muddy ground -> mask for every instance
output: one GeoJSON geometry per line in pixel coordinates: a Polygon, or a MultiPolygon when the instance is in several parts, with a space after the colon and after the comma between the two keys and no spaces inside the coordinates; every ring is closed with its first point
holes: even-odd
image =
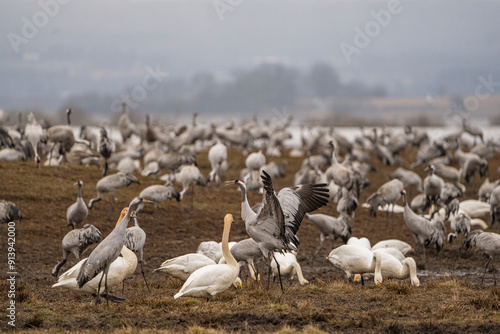
{"type": "MultiPolygon", "coordinates": [[[[24,220],[16,225],[16,302],[17,308],[16,329],[119,331],[132,331],[145,329],[195,332],[204,328],[239,332],[276,331],[281,329],[337,331],[412,332],[416,331],[453,332],[496,331],[500,323],[500,291],[493,286],[493,275],[489,271],[481,284],[481,277],[486,259],[474,250],[459,252],[458,243],[446,244],[439,254],[432,248],[427,249],[427,262],[424,270],[421,250],[409,253],[418,263],[421,288],[410,287],[409,280],[402,282],[389,282],[380,288],[369,282],[364,286],[350,284],[345,279],[345,274],[325,259],[332,248],[332,241],[326,240],[322,249],[313,262],[307,260],[319,245],[319,232],[311,222],[304,218],[298,233],[301,243],[298,256],[306,279],[312,283],[301,287],[296,280],[287,284],[283,295],[275,282],[269,291],[265,288],[266,274],[260,284],[245,281],[241,290],[232,290],[215,297],[213,302],[188,298],[173,301],[173,296],[183,283],[160,273],[151,272],[167,259],[195,251],[200,241],[220,241],[224,215],[231,212],[236,219],[229,239],[236,241],[248,238],[240,214],[240,195],[235,185],[217,188],[213,185],[203,188],[198,186],[188,192],[182,202],[170,201],[161,204],[161,211],[155,212],[150,205],[139,215],[139,223],[147,234],[144,269],[153,292],[148,293],[138,268],[134,277],[126,282],[124,303],[94,306],[92,296],[59,289],[50,289],[55,280],[50,271],[61,258],[61,240],[67,232],[65,216],[67,207],[75,201],[77,189],[73,184],[79,179],[84,182],[83,195],[86,202],[95,195],[95,185],[102,171],[96,167],[70,166],[36,168],[31,161],[20,163],[0,163],[0,198],[15,202],[22,211],[24,220]]],[[[357,208],[352,236],[369,238],[373,244],[381,240],[395,238],[405,241],[415,248],[415,242],[405,225],[402,214],[394,214],[394,227],[385,228],[385,214],[371,217],[367,209],[357,208]]],[[[122,208],[145,187],[162,182],[157,179],[145,178],[136,173],[142,184],[117,190],[115,204],[108,203],[107,198],[96,204],[86,221],[97,226],[105,236],[112,230],[122,208]]],[[[360,204],[385,181],[396,167],[387,167],[374,160],[375,171],[368,175],[371,185],[361,193],[360,204]]],[[[292,185],[293,175],[299,168],[302,159],[288,157],[285,151],[285,157],[270,159],[288,162],[286,178],[274,180],[276,190],[292,185]]],[[[238,178],[245,159],[238,150],[230,150],[228,179],[238,178]]],[[[2,223],[2,277],[6,276],[6,225],[2,223]]],[[[476,198],[477,190],[483,180],[476,179],[461,199],[476,198]]],[[[209,167],[206,150],[198,155],[198,163],[204,175],[208,175],[209,167]]],[[[496,180],[500,159],[498,153],[489,163],[490,178],[496,180]]],[[[337,216],[336,205],[331,203],[316,212],[337,216]]],[[[249,193],[250,205],[261,201],[261,194],[249,193]]],[[[78,261],[71,255],[61,273],[78,261]]],[[[2,331],[11,328],[2,320],[0,327],[2,331]]],[[[8,305],[7,293],[2,294],[3,305],[8,305]]],[[[411,150],[405,156],[409,161],[415,152],[411,150]]],[[[415,170],[424,177],[423,166],[415,170]]],[[[2,279],[3,291],[7,290],[6,280],[2,279]]],[[[121,290],[115,288],[114,293],[119,295],[121,290]]],[[[335,240],[335,245],[341,245],[341,240],[335,240]]],[[[261,263],[261,273],[267,271],[261,263]]],[[[174,184],[179,191],[182,185],[174,184]]],[[[449,233],[449,221],[446,226],[449,233]]]]}

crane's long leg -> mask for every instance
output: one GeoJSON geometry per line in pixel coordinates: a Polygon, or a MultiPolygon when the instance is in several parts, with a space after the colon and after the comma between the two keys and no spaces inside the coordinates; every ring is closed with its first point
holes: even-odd
{"type": "MultiPolygon", "coordinates": [[[[481,283],[485,282],[484,281],[484,279],[486,272],[487,268],[491,260],[491,258],[488,259],[490,260],[488,260],[486,265],[484,271],[481,283]]],[[[495,283],[496,285],[496,282],[495,283]]]]}
{"type": "MultiPolygon", "coordinates": [[[[275,258],[274,253],[272,253],[272,256],[276,263],[277,267],[279,280],[280,282],[280,286],[283,293],[284,293],[284,289],[283,287],[282,280],[280,272],[280,266],[278,262],[275,258]]],[[[270,268],[271,270],[271,267],[270,268]]]]}
{"type": "Polygon", "coordinates": [[[151,293],[149,286],[144,273],[143,266],[143,262],[141,258],[140,262],[141,268],[141,273],[143,277],[147,287],[148,291],[151,293]]]}
{"type": "Polygon", "coordinates": [[[67,258],[63,258],[54,268],[52,271],[52,275],[55,277],[59,276],[58,275],[58,273],[61,267],[67,262],[67,258]]]}
{"type": "MultiPolygon", "coordinates": [[[[108,285],[107,281],[108,277],[108,272],[109,271],[105,270],[106,273],[104,274],[106,275],[105,282],[105,293],[107,297],[109,295],[108,290],[108,285]]],[[[106,304],[109,305],[109,300],[110,299],[106,298],[106,304]]]]}
{"type": "Polygon", "coordinates": [[[323,234],[321,232],[320,237],[320,243],[318,248],[312,256],[308,261],[312,261],[317,254],[318,254],[322,247],[322,245],[324,241],[325,238],[323,234]]]}
{"type": "Polygon", "coordinates": [[[100,304],[100,291],[102,280],[104,276],[104,272],[103,275],[102,275],[100,280],[99,281],[97,292],[96,301],[96,306],[99,302],[100,304]]]}

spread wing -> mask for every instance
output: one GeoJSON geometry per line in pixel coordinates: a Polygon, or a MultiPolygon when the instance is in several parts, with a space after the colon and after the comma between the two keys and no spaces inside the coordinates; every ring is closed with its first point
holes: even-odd
{"type": "MultiPolygon", "coordinates": [[[[282,189],[279,193],[277,199],[279,200],[283,213],[285,221],[286,231],[289,239],[296,239],[295,236],[306,213],[313,211],[327,204],[329,200],[328,189],[325,188],[326,184],[307,184],[282,189]]],[[[298,245],[298,240],[296,240],[295,245],[298,245]]]]}
{"type": "MultiPolygon", "coordinates": [[[[263,200],[261,208],[256,221],[256,225],[262,233],[279,241],[282,241],[283,247],[289,243],[285,236],[285,220],[280,203],[274,192],[273,184],[270,176],[264,170],[261,176],[264,188],[263,200]]],[[[281,249],[282,246],[275,248],[281,249]]]]}
{"type": "Polygon", "coordinates": [[[283,242],[283,249],[288,249],[295,250],[300,243],[295,235],[305,214],[327,204],[329,197],[327,188],[325,188],[326,184],[315,184],[301,185],[282,189],[277,197],[274,191],[272,180],[268,173],[263,170],[261,176],[264,188],[263,205],[257,220],[263,230],[268,233],[272,233],[283,242]]]}

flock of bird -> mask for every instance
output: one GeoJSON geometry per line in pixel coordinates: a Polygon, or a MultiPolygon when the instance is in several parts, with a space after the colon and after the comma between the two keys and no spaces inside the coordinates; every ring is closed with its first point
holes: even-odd
{"type": "MultiPolygon", "coordinates": [[[[148,115],[144,124],[138,126],[129,120],[125,105],[117,126],[121,135],[121,141],[112,140],[105,127],[99,127],[99,136],[88,127],[82,127],[78,138],[71,127],[71,109],[67,110],[68,125],[45,126],[37,122],[33,114],[28,115],[28,124],[0,128],[0,161],[17,161],[33,157],[36,167],[65,164],[103,165],[101,178],[96,185],[96,197],[85,203],[81,190],[83,182],[77,180],[77,201],[67,208],[67,226],[74,228],[62,238],[63,257],[51,272],[59,281],[52,286],[95,294],[97,304],[102,297],[120,303],[124,298],[111,295],[110,288],[123,284],[125,279],[134,273],[139,263],[146,287],[150,290],[143,267],[146,232],[139,226],[137,215],[147,203],[153,203],[155,215],[162,202],[172,199],[182,201],[190,186],[214,184],[218,188],[229,175],[228,148],[238,148],[246,155],[245,166],[238,179],[224,182],[241,191],[241,216],[249,238],[236,242],[229,242],[230,230],[235,218],[229,213],[225,215],[221,242],[211,241],[202,242],[197,251],[166,260],[156,270],[185,282],[174,298],[189,296],[209,299],[233,286],[242,286],[242,269],[246,267],[252,280],[260,280],[258,262],[264,262],[268,270],[268,290],[271,276],[278,277],[283,292],[282,276],[297,277],[300,284],[307,284],[297,257],[300,242],[297,234],[304,218],[312,222],[320,231],[319,245],[309,262],[321,251],[325,239],[341,239],[344,244],[334,248],[326,258],[336,267],[344,271],[349,279],[364,281],[366,277],[373,277],[375,284],[380,285],[385,278],[410,279],[411,285],[420,286],[415,258],[405,256],[414,248],[401,240],[385,240],[371,247],[369,239],[351,236],[358,209],[367,208],[375,217],[379,211],[386,211],[385,228],[389,230],[389,219],[394,230],[394,212],[402,213],[407,228],[414,238],[416,247],[421,248],[425,267],[427,246],[435,246],[439,253],[446,240],[450,243],[462,233],[464,248],[474,247],[488,256],[483,279],[489,266],[500,253],[500,234],[482,231],[500,224],[500,179],[492,182],[486,176],[489,162],[500,147],[493,139],[485,142],[481,129],[465,119],[457,131],[433,141],[424,130],[406,127],[402,131],[384,128],[367,132],[362,128],[359,137],[347,138],[331,128],[319,127],[301,128],[301,147],[286,151],[290,156],[305,158],[294,176],[294,184],[275,192],[273,179],[285,176],[286,164],[266,161],[271,157],[282,157],[286,140],[292,137],[290,131],[291,117],[274,124],[268,122],[261,124],[255,119],[238,127],[232,122],[220,126],[199,124],[195,114],[191,125],[171,126],[152,125],[148,115]],[[143,177],[157,178],[164,183],[146,187],[124,208],[115,228],[105,238],[95,226],[84,223],[90,211],[107,193],[112,203],[116,191],[133,183],[140,183],[135,171],[143,177]],[[383,184],[360,205],[360,195],[370,183],[369,176],[373,171],[372,158],[394,169],[389,181],[383,184]],[[206,150],[212,167],[207,179],[196,166],[196,155],[206,150]],[[459,201],[469,187],[484,178],[476,200],[459,201]],[[336,202],[338,217],[312,212],[336,202]],[[61,275],[58,274],[72,252],[79,262],[61,275]],[[253,191],[262,192],[262,202],[251,206],[246,195],[253,191]],[[423,180],[413,169],[423,165],[428,174],[423,180]],[[407,161],[402,153],[413,147],[418,152],[407,161]],[[81,259],[82,253],[93,244],[97,244],[87,258],[81,259]],[[182,191],[176,191],[175,182],[182,185],[182,191]],[[402,196],[403,206],[396,205],[402,196]],[[447,224],[451,232],[445,236],[447,224]],[[465,134],[475,139],[473,144],[465,134]],[[491,218],[489,225],[483,220],[491,218]]],[[[21,211],[15,204],[6,200],[0,200],[0,223],[22,219],[21,211]]]]}

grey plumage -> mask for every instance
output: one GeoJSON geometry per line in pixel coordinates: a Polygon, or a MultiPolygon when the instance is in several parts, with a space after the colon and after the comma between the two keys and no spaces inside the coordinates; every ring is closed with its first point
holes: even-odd
{"type": "Polygon", "coordinates": [[[81,223],[87,218],[88,214],[88,210],[86,205],[82,197],[82,190],[81,190],[83,183],[80,179],[73,185],[77,185],[78,187],[77,201],[70,206],[67,210],[66,216],[67,220],[67,226],[71,226],[74,228],[81,223]]]}
{"type": "Polygon", "coordinates": [[[134,222],[134,226],[127,228],[126,233],[126,237],[125,246],[129,249],[135,252],[139,253],[139,262],[141,266],[141,273],[144,279],[149,292],[151,292],[144,273],[143,266],[143,250],[146,240],[146,234],[144,230],[139,226],[136,215],[136,212],[133,213],[134,222]]]}
{"type": "MultiPolygon", "coordinates": [[[[394,215],[394,206],[396,202],[400,199],[401,195],[401,191],[404,187],[403,182],[398,179],[394,179],[381,185],[375,193],[368,197],[367,202],[370,206],[370,211],[375,217],[379,206],[392,205],[392,218],[394,215]]],[[[386,212],[386,228],[387,230],[388,220],[389,209],[386,212]]]]}
{"type": "Polygon", "coordinates": [[[401,189],[401,194],[403,195],[404,203],[404,220],[409,230],[413,235],[416,242],[422,246],[424,258],[424,264],[425,262],[425,246],[435,244],[438,252],[442,249],[444,236],[444,224],[440,219],[435,219],[430,221],[424,217],[418,215],[409,207],[406,196],[406,191],[401,189]]]}
{"type": "Polygon", "coordinates": [[[490,182],[489,178],[486,178],[482,185],[480,187],[478,191],[478,198],[480,201],[489,202],[491,194],[493,190],[496,186],[500,184],[500,180],[497,180],[493,182],[490,182]]]}
{"type": "Polygon", "coordinates": [[[12,202],[4,200],[0,200],[0,223],[6,223],[17,220],[20,222],[22,218],[22,216],[21,212],[17,206],[12,202]]]}
{"type": "Polygon", "coordinates": [[[106,129],[103,127],[101,127],[100,132],[99,147],[99,151],[100,155],[104,158],[104,166],[102,174],[103,177],[106,176],[108,169],[108,160],[113,152],[114,152],[115,148],[114,142],[110,139],[108,137],[106,129]]]}
{"type": "Polygon", "coordinates": [[[471,230],[471,222],[470,218],[467,214],[462,212],[455,216],[453,218],[451,221],[450,226],[453,233],[449,233],[447,239],[449,243],[452,243],[453,239],[458,237],[458,234],[462,234],[466,239],[471,230]]]}
{"type": "MultiPolygon", "coordinates": [[[[326,184],[308,184],[285,188],[280,191],[278,195],[275,194],[271,177],[263,170],[261,176],[264,188],[263,201],[263,205],[258,214],[251,209],[246,196],[246,185],[240,180],[235,180],[234,183],[239,185],[242,194],[241,211],[242,218],[245,222],[246,229],[251,238],[257,242],[261,251],[270,264],[274,251],[292,250],[296,251],[299,244],[297,237],[295,235],[305,214],[315,210],[328,203],[328,189],[325,188],[326,184]]],[[[281,289],[283,289],[280,278],[281,289]]]]}
{"type": "MultiPolygon", "coordinates": [[[[469,235],[464,242],[465,249],[469,249],[472,245],[489,258],[486,264],[482,279],[484,281],[485,274],[489,264],[496,257],[500,254],[500,235],[496,233],[489,232],[485,232],[481,230],[473,230],[469,235]]],[[[492,263],[494,281],[496,286],[495,269],[492,263]]]]}
{"type": "MultiPolygon", "coordinates": [[[[178,201],[180,201],[180,195],[169,180],[163,185],[152,185],[144,189],[140,192],[139,197],[146,199],[154,203],[155,210],[157,209],[160,203],[163,201],[174,198],[178,201]]],[[[143,208],[145,204],[141,204],[136,212],[140,212],[143,208]]]]}
{"type": "Polygon", "coordinates": [[[305,217],[311,221],[319,229],[320,233],[320,243],[317,249],[311,258],[311,259],[315,257],[320,251],[325,238],[331,238],[333,244],[334,239],[338,237],[341,238],[345,245],[349,239],[351,234],[350,221],[349,216],[345,213],[341,213],[338,218],[324,214],[306,214],[305,217]]]}
{"type": "Polygon", "coordinates": [[[104,272],[99,283],[96,303],[100,302],[100,289],[102,280],[106,275],[105,286],[105,292],[108,296],[107,277],[110,264],[118,257],[126,240],[126,230],[131,217],[132,212],[136,210],[138,205],[143,202],[143,198],[137,197],[130,202],[127,212],[124,217],[113,230],[94,250],[82,265],[77,278],[79,288],[101,272],[104,272]]]}
{"type": "Polygon", "coordinates": [[[256,241],[251,238],[247,238],[238,242],[229,249],[233,256],[239,264],[241,272],[241,267],[245,264],[247,264],[253,278],[258,280],[258,272],[256,264],[259,261],[263,259],[263,255],[256,241]]]}
{"type": "Polygon", "coordinates": [[[356,197],[351,191],[344,187],[340,190],[340,197],[338,201],[336,209],[338,213],[345,213],[349,215],[353,218],[354,218],[355,211],[359,205],[359,202],[356,197]]]}
{"type": "Polygon", "coordinates": [[[434,174],[435,169],[434,165],[429,165],[428,170],[429,168],[429,175],[425,178],[423,183],[424,187],[424,193],[425,193],[428,205],[437,204],[437,200],[439,199],[444,182],[440,177],[434,174]]]}
{"type": "Polygon", "coordinates": [[[94,226],[90,224],[85,224],[82,228],[78,229],[74,229],[66,234],[62,241],[63,257],[62,261],[55,266],[52,271],[52,276],[57,277],[60,269],[67,261],[67,259],[70,253],[73,253],[77,260],[79,261],[81,255],[88,247],[94,243],[100,242],[102,235],[100,231],[94,226]]]}
{"type": "Polygon", "coordinates": [[[500,222],[500,186],[497,186],[492,190],[489,201],[490,202],[490,206],[491,222],[490,226],[493,226],[496,222],[500,222]]]}
{"type": "Polygon", "coordinates": [[[95,202],[101,201],[104,193],[109,193],[110,199],[113,203],[114,199],[114,192],[118,189],[122,187],[128,186],[132,183],[141,184],[133,174],[120,172],[115,174],[109,175],[102,178],[97,182],[96,187],[98,197],[90,200],[88,206],[91,210],[95,202]]]}
{"type": "Polygon", "coordinates": [[[403,169],[404,168],[399,167],[391,174],[390,178],[393,179],[398,179],[403,182],[404,186],[405,189],[411,187],[415,187],[418,193],[424,192],[423,191],[422,184],[422,180],[420,176],[416,173],[412,171],[403,169]]]}

